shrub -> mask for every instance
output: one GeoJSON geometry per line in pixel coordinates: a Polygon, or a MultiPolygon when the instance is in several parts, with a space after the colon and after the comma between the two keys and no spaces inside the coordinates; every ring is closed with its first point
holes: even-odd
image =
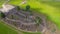
{"type": "Polygon", "coordinates": [[[20,10],[20,6],[17,6],[17,10],[20,10]]]}
{"type": "Polygon", "coordinates": [[[27,5],[26,8],[27,11],[30,10],[30,5],[27,5]]]}
{"type": "Polygon", "coordinates": [[[2,12],[0,12],[0,16],[1,18],[5,18],[5,14],[2,12]]]}

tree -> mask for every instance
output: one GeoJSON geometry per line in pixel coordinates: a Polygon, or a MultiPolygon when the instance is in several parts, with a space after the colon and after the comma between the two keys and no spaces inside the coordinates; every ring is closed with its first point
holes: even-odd
{"type": "Polygon", "coordinates": [[[20,10],[20,8],[21,7],[17,6],[17,10],[20,10]]]}
{"type": "Polygon", "coordinates": [[[26,7],[26,11],[30,10],[30,5],[27,5],[26,7]]]}
{"type": "Polygon", "coordinates": [[[5,18],[5,14],[2,12],[0,12],[0,16],[1,18],[5,18]]]}

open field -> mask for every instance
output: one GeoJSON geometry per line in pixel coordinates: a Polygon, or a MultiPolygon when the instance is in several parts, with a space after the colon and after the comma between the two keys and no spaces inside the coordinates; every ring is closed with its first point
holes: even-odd
{"type": "MultiPolygon", "coordinates": [[[[57,25],[57,27],[60,29],[60,2],[56,2],[54,3],[54,2],[40,2],[36,0],[26,0],[29,1],[25,4],[24,5],[20,5],[21,2],[22,2],[22,0],[18,0],[16,1],[16,0],[12,0],[8,3],[13,5],[17,5],[22,7],[25,8],[26,5],[30,5],[31,6],[31,11],[33,9],[36,10],[36,11],[44,14],[47,15],[47,19],[49,19],[52,21],[57,25]]],[[[19,34],[17,32],[13,31],[11,29],[7,28],[7,26],[4,26],[3,24],[0,23],[1,25],[0,25],[0,31],[2,34],[5,34],[6,33],[6,34],[19,34]],[[11,31],[10,30],[11,30],[11,31]],[[8,31],[9,31],[9,32],[8,31]],[[4,32],[4,33],[3,32],[4,32]],[[7,32],[8,32],[8,33],[7,32]]],[[[4,2],[4,0],[0,1],[0,8],[3,2],[4,2]]],[[[26,32],[24,32],[24,34],[29,34],[29,33],[26,32]]],[[[32,34],[30,33],[30,34],[32,34]]],[[[37,33],[36,34],[37,34],[37,33]]],[[[39,34],[39,33],[38,34],[39,34]]]]}
{"type": "Polygon", "coordinates": [[[17,32],[10,28],[1,21],[0,22],[0,34],[19,34],[17,32]]]}
{"type": "Polygon", "coordinates": [[[56,2],[52,1],[53,2],[49,1],[43,2],[42,0],[42,3],[47,4],[49,5],[60,9],[60,1],[56,1],[58,2],[54,1],[56,2]]]}

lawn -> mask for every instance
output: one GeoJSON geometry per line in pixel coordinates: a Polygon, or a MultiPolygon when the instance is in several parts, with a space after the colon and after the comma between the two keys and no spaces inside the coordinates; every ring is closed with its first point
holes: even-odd
{"type": "Polygon", "coordinates": [[[10,28],[1,21],[0,22],[0,34],[17,34],[19,33],[10,28]]]}
{"type": "Polygon", "coordinates": [[[41,1],[41,3],[48,4],[49,5],[60,9],[60,1],[55,2],[57,1],[44,1],[46,2],[41,1]]]}

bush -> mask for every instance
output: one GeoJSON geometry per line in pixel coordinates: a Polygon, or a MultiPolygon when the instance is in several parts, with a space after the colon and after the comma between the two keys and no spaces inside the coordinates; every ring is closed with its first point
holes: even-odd
{"type": "Polygon", "coordinates": [[[27,5],[26,8],[27,11],[30,10],[30,5],[27,5]]]}
{"type": "Polygon", "coordinates": [[[17,10],[20,10],[20,6],[17,6],[17,10]]]}
{"type": "Polygon", "coordinates": [[[0,16],[1,18],[5,18],[5,14],[2,12],[0,12],[0,16]]]}

